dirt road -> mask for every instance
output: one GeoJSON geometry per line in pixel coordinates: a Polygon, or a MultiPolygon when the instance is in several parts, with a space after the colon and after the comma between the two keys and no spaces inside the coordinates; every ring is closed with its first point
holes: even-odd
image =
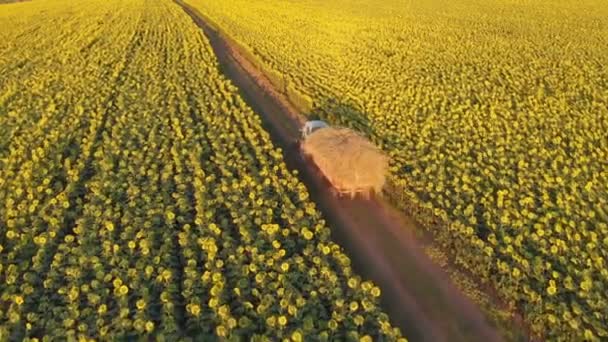
{"type": "Polygon", "coordinates": [[[223,72],[240,89],[245,101],[262,116],[265,126],[271,134],[275,144],[283,148],[288,168],[298,170],[300,179],[305,183],[313,199],[331,226],[334,241],[341,245],[352,260],[355,271],[365,278],[373,280],[382,290],[381,304],[390,317],[392,323],[401,328],[405,335],[412,341],[500,341],[501,337],[476,306],[455,287],[445,272],[425,255],[411,233],[415,223],[382,199],[346,199],[333,197],[323,178],[297,154],[293,143],[298,134],[298,129],[304,120],[295,109],[254,66],[241,56],[236,48],[205,22],[202,15],[194,9],[180,1],[176,1],[192,18],[208,37],[220,63],[223,72]]]}

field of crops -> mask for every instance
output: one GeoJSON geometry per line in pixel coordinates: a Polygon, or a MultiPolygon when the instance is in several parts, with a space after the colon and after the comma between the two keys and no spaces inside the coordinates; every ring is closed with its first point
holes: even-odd
{"type": "Polygon", "coordinates": [[[92,0],[75,2],[60,0],[4,5],[0,9],[0,233],[0,340],[41,340],[46,335],[55,340],[89,339],[116,340],[148,335],[156,340],[174,341],[181,336],[235,339],[247,336],[254,340],[306,339],[399,340],[402,336],[378,307],[379,288],[352,273],[349,259],[329,237],[329,230],[302,185],[283,163],[281,151],[272,145],[256,114],[243,101],[234,86],[222,76],[207,40],[182,9],[169,0],[92,0]]]}
{"type": "Polygon", "coordinates": [[[271,80],[305,111],[334,123],[354,127],[366,133],[392,155],[392,180],[398,189],[390,195],[416,215],[455,256],[455,261],[495,287],[502,299],[523,313],[534,332],[548,338],[570,341],[608,339],[608,135],[608,2],[596,0],[574,1],[519,0],[399,1],[340,0],[334,1],[310,0],[301,1],[257,0],[187,0],[257,59],[271,80]]]}

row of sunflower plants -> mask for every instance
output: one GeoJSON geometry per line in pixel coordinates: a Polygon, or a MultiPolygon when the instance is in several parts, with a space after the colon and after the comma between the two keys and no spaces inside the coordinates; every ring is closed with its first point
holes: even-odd
{"type": "Polygon", "coordinates": [[[562,1],[558,4],[548,1],[456,1],[441,5],[427,2],[384,1],[380,7],[373,1],[292,2],[235,0],[231,2],[187,0],[227,36],[255,58],[280,90],[286,85],[312,98],[313,111],[302,109],[335,125],[345,125],[365,133],[391,156],[390,197],[425,226],[461,266],[492,287],[509,306],[525,316],[533,334],[558,341],[608,339],[607,291],[608,227],[608,174],[605,161],[608,156],[606,68],[597,67],[608,64],[605,26],[599,25],[598,18],[608,16],[608,8],[601,1],[562,1]]]}
{"type": "MultiPolygon", "coordinates": [[[[122,50],[92,43],[93,53],[106,63],[98,72],[109,77],[108,90],[88,95],[91,99],[105,97],[104,111],[85,111],[73,117],[96,126],[76,129],[90,145],[75,154],[82,170],[61,193],[64,197],[53,206],[57,220],[53,226],[40,226],[38,236],[30,226],[21,226],[16,243],[4,244],[0,254],[8,261],[2,270],[14,283],[2,288],[0,308],[0,339],[49,340],[53,339],[110,340],[143,337],[168,340],[187,338],[277,340],[405,340],[378,306],[379,288],[355,275],[343,250],[330,240],[329,229],[309,197],[306,188],[284,164],[281,151],[273,146],[257,115],[243,102],[236,88],[221,74],[209,43],[187,15],[171,1],[139,1],[121,7],[122,2],[91,1],[93,13],[110,14],[108,21],[116,23],[100,41],[109,43],[121,37],[122,50]],[[33,256],[27,254],[27,243],[36,246],[33,256]],[[118,56],[103,58],[108,52],[118,56]]],[[[71,16],[67,6],[63,12],[50,3],[49,10],[70,27],[88,24],[94,15],[71,16]]],[[[88,59],[70,66],[73,74],[81,73],[98,60],[88,59]]],[[[36,209],[31,211],[32,222],[45,212],[36,209]]],[[[7,196],[12,188],[3,183],[0,188],[7,196]]],[[[2,216],[3,233],[8,221],[2,216]]],[[[48,35],[46,39],[57,39],[61,36],[48,35]]]]}

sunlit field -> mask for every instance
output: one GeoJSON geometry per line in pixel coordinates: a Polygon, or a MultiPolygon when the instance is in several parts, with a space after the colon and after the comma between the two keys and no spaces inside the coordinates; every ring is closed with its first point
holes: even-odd
{"type": "Polygon", "coordinates": [[[579,341],[608,338],[608,268],[608,163],[608,4],[604,1],[461,0],[457,1],[383,1],[353,0],[319,1],[187,0],[257,60],[273,82],[295,99],[301,110],[335,124],[347,125],[365,133],[392,156],[390,197],[416,216],[453,255],[454,261],[494,287],[504,301],[522,314],[534,333],[551,340],[579,341]]]}
{"type": "Polygon", "coordinates": [[[194,340],[237,340],[246,336],[252,341],[307,340],[312,336],[321,340],[404,340],[378,306],[379,288],[352,272],[349,259],[329,237],[330,230],[309,198],[306,188],[286,167],[280,150],[273,146],[257,115],[244,103],[237,89],[219,72],[218,63],[205,36],[180,7],[168,0],[92,0],[76,2],[60,0],[19,3],[0,6],[0,251],[0,340],[132,340],[137,338],[172,341],[188,337],[194,340]]]}

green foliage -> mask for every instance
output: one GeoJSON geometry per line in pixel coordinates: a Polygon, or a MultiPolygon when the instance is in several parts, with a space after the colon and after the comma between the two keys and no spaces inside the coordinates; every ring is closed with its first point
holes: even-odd
{"type": "Polygon", "coordinates": [[[285,166],[280,150],[273,146],[258,117],[241,99],[236,88],[220,73],[209,43],[183,10],[171,1],[123,0],[72,2],[63,0],[51,2],[32,2],[25,7],[0,11],[1,38],[11,46],[0,56],[0,97],[3,101],[0,114],[0,340],[35,340],[44,336],[53,340],[132,340],[138,337],[171,341],[186,337],[234,340],[255,338],[306,340],[324,335],[327,340],[369,335],[382,340],[401,340],[401,336],[378,306],[379,289],[352,272],[349,259],[330,238],[330,231],[309,198],[306,188],[285,166]]]}
{"type": "Polygon", "coordinates": [[[212,19],[230,36],[246,44],[277,73],[291,80],[296,91],[311,94],[317,112],[326,120],[360,129],[392,156],[391,196],[418,218],[456,256],[455,261],[495,287],[504,301],[516,305],[536,334],[551,340],[573,341],[607,339],[608,273],[608,169],[605,162],[608,158],[608,92],[607,83],[608,27],[599,23],[608,16],[605,0],[575,1],[500,0],[446,1],[354,1],[350,0],[320,1],[188,0],[212,19]]]}

